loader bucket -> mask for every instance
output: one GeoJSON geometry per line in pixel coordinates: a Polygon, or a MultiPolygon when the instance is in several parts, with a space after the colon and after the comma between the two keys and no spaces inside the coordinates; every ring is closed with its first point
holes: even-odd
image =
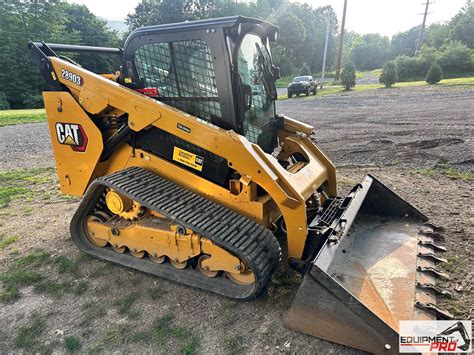
{"type": "Polygon", "coordinates": [[[435,287],[435,277],[448,277],[435,268],[435,262],[444,261],[433,254],[435,249],[444,249],[433,242],[433,236],[439,235],[439,228],[427,223],[428,218],[372,176],[367,175],[337,207],[344,212],[332,225],[334,232],[322,246],[306,272],[301,285],[286,318],[286,324],[290,329],[334,342],[374,353],[398,353],[398,328],[400,320],[435,320],[437,315],[448,317],[451,315],[436,306],[436,293],[448,293],[435,287]]]}

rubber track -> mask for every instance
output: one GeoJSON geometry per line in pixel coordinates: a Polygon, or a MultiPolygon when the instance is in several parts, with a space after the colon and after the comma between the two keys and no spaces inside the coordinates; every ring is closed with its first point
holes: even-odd
{"type": "Polygon", "coordinates": [[[132,167],[97,179],[91,184],[71,222],[71,235],[78,248],[96,257],[130,267],[188,285],[217,293],[231,298],[243,300],[255,298],[266,287],[279,263],[281,255],[280,246],[274,235],[267,229],[254,221],[171,182],[147,170],[137,167],[132,167]],[[127,253],[123,254],[114,253],[110,247],[98,248],[91,244],[85,234],[84,221],[87,216],[93,213],[106,188],[110,188],[137,201],[145,207],[154,210],[206,237],[243,260],[254,272],[256,281],[253,285],[247,286],[238,285],[224,277],[209,278],[202,275],[199,271],[189,267],[183,270],[176,269],[168,263],[156,264],[147,258],[137,259],[127,253]]]}

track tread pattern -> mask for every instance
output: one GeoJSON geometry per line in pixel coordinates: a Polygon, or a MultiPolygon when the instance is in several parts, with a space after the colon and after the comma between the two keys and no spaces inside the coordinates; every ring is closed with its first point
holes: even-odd
{"type": "MultiPolygon", "coordinates": [[[[204,288],[229,297],[239,299],[252,299],[262,292],[268,284],[280,261],[281,251],[278,241],[270,231],[256,222],[188,190],[145,169],[137,167],[133,167],[96,179],[91,185],[79,209],[93,209],[87,201],[93,200],[91,194],[103,193],[105,187],[111,188],[124,195],[128,196],[142,205],[156,211],[206,237],[243,260],[254,271],[256,282],[252,287],[246,286],[240,286],[241,290],[237,290],[235,283],[230,287],[226,287],[220,282],[213,286],[213,279],[207,278],[195,270],[194,274],[184,280],[177,275],[175,280],[195,287],[204,288]],[[193,283],[193,277],[202,279],[193,283]]],[[[71,231],[74,240],[80,238],[78,230],[81,217],[77,216],[71,223],[71,231]]],[[[164,275],[157,271],[151,273],[173,279],[169,271],[164,275]]],[[[83,238],[77,243],[81,250],[85,250],[83,238]]],[[[84,216],[88,213],[83,211],[75,213],[84,216]]],[[[129,263],[122,263],[117,260],[116,262],[130,266],[129,263]]],[[[95,255],[100,257],[100,250],[95,255]]],[[[149,268],[141,271],[150,272],[149,268]]],[[[176,273],[183,272],[176,269],[176,273]]]]}

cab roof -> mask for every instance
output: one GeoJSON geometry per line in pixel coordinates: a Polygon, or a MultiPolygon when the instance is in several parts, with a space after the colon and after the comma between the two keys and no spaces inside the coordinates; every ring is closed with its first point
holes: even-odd
{"type": "Polygon", "coordinates": [[[230,17],[225,17],[183,22],[166,24],[147,26],[134,30],[129,36],[128,41],[134,37],[143,35],[168,33],[185,32],[200,30],[211,28],[224,28],[237,26],[240,24],[255,24],[260,25],[265,28],[266,32],[276,32],[279,28],[267,22],[253,18],[241,16],[228,16],[230,17]]]}

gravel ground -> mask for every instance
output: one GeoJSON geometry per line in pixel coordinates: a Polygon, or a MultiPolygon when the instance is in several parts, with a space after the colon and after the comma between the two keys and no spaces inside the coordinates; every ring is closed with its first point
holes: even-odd
{"type": "MultiPolygon", "coordinates": [[[[36,199],[14,201],[8,208],[0,209],[0,234],[18,235],[20,239],[0,252],[0,270],[7,270],[18,257],[27,255],[38,247],[55,256],[75,260],[78,270],[74,273],[60,273],[53,264],[34,268],[52,283],[71,279],[74,284],[84,282],[88,288],[79,295],[67,293],[49,297],[30,286],[22,288],[20,300],[0,307],[0,353],[17,353],[20,349],[15,345],[22,328],[29,325],[34,314],[46,321],[36,340],[39,351],[65,353],[64,340],[66,336],[74,336],[81,342],[83,352],[112,351],[120,353],[179,352],[195,336],[199,353],[299,353],[358,354],[358,351],[293,332],[285,328],[282,320],[297,290],[299,278],[279,271],[272,280],[267,294],[255,301],[242,303],[228,300],[209,293],[195,290],[94,259],[83,258],[70,239],[68,224],[78,201],[61,199],[57,190],[55,179],[51,177],[41,188],[53,197],[43,200],[40,194],[36,199]],[[172,315],[170,326],[158,328],[172,334],[159,337],[150,332],[156,318],[172,315]],[[134,299],[125,313],[120,311],[121,300],[129,296],[134,299]],[[176,329],[186,329],[184,338],[176,329]],[[148,334],[145,340],[139,334],[148,334]]],[[[338,167],[338,178],[341,194],[360,180],[369,171],[430,217],[431,221],[446,228],[445,244],[449,250],[446,256],[453,279],[442,286],[452,291],[455,296],[453,300],[440,300],[440,304],[462,319],[471,318],[474,307],[473,286],[473,252],[472,181],[452,180],[439,171],[427,174],[421,169],[433,166],[438,163],[452,163],[457,169],[473,170],[474,88],[445,88],[440,86],[346,93],[339,95],[286,100],[278,103],[279,111],[314,125],[319,144],[338,167]]],[[[1,171],[54,165],[46,124],[33,124],[0,128],[1,171]]]]}
{"type": "Polygon", "coordinates": [[[32,124],[26,124],[0,127],[0,171],[6,171],[14,169],[28,169],[34,167],[50,167],[54,165],[54,158],[51,145],[47,123],[34,123],[32,124]]]}
{"type": "Polygon", "coordinates": [[[366,165],[383,166],[401,164],[413,167],[430,166],[439,163],[449,163],[463,170],[472,170],[474,165],[474,91],[472,87],[421,86],[408,88],[381,89],[346,93],[313,98],[296,98],[278,102],[278,112],[310,124],[315,127],[317,142],[337,165],[366,165]]]}

